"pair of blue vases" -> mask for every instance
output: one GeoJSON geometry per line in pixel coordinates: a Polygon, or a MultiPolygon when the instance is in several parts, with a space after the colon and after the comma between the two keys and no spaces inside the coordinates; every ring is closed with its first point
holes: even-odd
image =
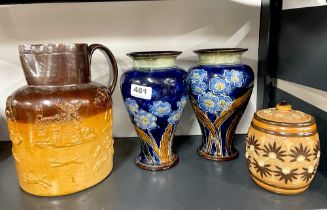
{"type": "Polygon", "coordinates": [[[218,49],[205,49],[193,51],[199,55],[199,64],[190,68],[189,73],[176,66],[176,58],[183,52],[173,51],[136,52],[127,54],[134,60],[134,67],[123,74],[121,78],[121,88],[123,99],[141,143],[141,151],[136,162],[139,167],[153,171],[169,169],[178,163],[178,157],[172,150],[173,139],[175,131],[189,97],[202,131],[202,143],[198,149],[198,153],[205,158],[218,161],[234,159],[238,157],[238,151],[233,147],[232,142],[236,127],[246,107],[252,93],[254,77],[251,67],[241,63],[241,55],[248,49],[238,48],[223,48],[218,49]]]}

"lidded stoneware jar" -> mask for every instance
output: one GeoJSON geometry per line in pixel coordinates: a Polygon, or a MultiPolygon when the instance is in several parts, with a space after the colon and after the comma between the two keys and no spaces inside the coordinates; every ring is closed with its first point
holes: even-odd
{"type": "Polygon", "coordinates": [[[20,88],[10,95],[7,100],[6,113],[10,136],[13,145],[12,150],[13,156],[16,162],[16,166],[19,183],[23,190],[32,194],[43,196],[55,196],[68,194],[83,190],[96,184],[108,176],[112,169],[113,163],[112,112],[112,101],[111,96],[114,90],[117,78],[117,67],[115,59],[111,52],[104,46],[97,44],[92,45],[82,44],[42,44],[38,45],[23,45],[19,46],[20,59],[28,85],[20,88]],[[91,81],[90,66],[91,57],[96,48],[102,51],[110,58],[113,69],[113,76],[112,83],[107,87],[91,81]]]}
{"type": "Polygon", "coordinates": [[[182,53],[178,51],[151,51],[147,52],[136,52],[127,54],[134,60],[134,66],[123,74],[121,78],[121,90],[125,105],[136,132],[140,139],[141,151],[136,160],[136,164],[141,168],[147,170],[156,171],[168,169],[176,165],[178,161],[178,156],[174,153],[172,148],[174,135],[176,129],[187,101],[187,94],[186,71],[176,66],[176,57],[182,53]]]}
{"type": "Polygon", "coordinates": [[[246,144],[246,157],[250,173],[255,183],[267,190],[277,193],[284,194],[295,194],[303,192],[308,188],[314,177],[318,167],[320,155],[320,149],[319,138],[314,118],[310,115],[297,110],[293,110],[289,104],[282,102],[274,108],[267,109],[256,112],[252,121],[247,135],[246,144]]]}

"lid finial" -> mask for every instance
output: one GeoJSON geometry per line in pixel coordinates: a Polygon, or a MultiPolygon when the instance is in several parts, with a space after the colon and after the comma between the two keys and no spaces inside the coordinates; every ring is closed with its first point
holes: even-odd
{"type": "Polygon", "coordinates": [[[292,110],[292,106],[285,101],[283,101],[279,103],[276,105],[276,110],[285,111],[290,111],[292,110]]]}

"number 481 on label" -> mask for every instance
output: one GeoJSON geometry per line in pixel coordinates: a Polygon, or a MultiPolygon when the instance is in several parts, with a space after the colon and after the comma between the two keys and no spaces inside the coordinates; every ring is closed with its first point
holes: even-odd
{"type": "Polygon", "coordinates": [[[131,95],[135,97],[145,99],[149,99],[147,100],[151,99],[152,93],[152,88],[150,87],[144,86],[133,84],[131,86],[131,95]]]}

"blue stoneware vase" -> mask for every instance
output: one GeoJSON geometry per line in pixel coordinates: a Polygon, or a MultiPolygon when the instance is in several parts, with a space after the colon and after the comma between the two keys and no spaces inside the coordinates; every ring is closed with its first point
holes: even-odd
{"type": "Polygon", "coordinates": [[[227,48],[223,49],[205,49],[193,51],[199,56],[199,64],[191,68],[188,75],[188,82],[190,86],[189,94],[191,102],[202,131],[202,143],[198,149],[198,153],[203,157],[212,160],[221,161],[234,159],[238,157],[239,153],[233,146],[232,142],[236,128],[249,101],[253,88],[254,74],[250,66],[241,63],[241,55],[248,49],[238,48],[227,48]]]}
{"type": "Polygon", "coordinates": [[[136,52],[127,54],[134,60],[134,67],[123,74],[121,78],[121,88],[123,99],[131,120],[134,125],[135,130],[140,139],[141,147],[141,151],[136,160],[136,164],[143,169],[154,171],[167,169],[173,167],[178,161],[178,156],[172,150],[172,146],[174,133],[183,111],[185,105],[187,101],[187,95],[188,93],[186,80],[187,72],[180,68],[176,67],[175,61],[177,56],[182,52],[172,51],[153,51],[151,52],[136,52]]]}

